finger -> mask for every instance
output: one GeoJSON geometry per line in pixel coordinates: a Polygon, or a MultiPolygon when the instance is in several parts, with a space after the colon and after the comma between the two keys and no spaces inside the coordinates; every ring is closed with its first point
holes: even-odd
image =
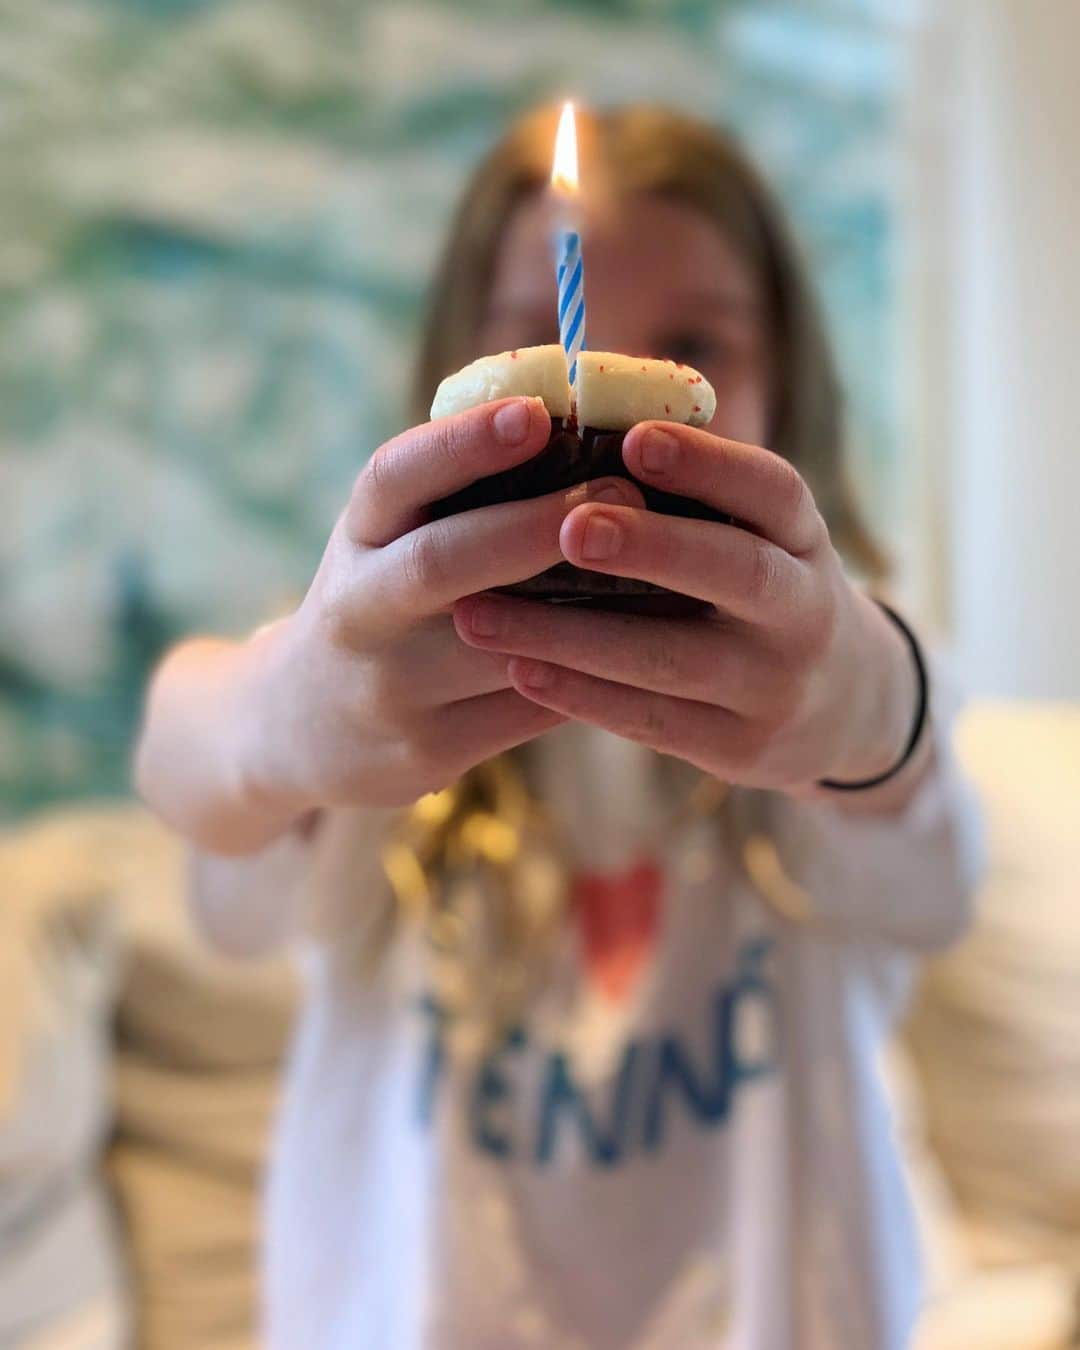
{"type": "Polygon", "coordinates": [[[635,689],[544,663],[514,657],[508,665],[514,688],[527,698],[567,718],[591,724],[664,753],[680,757],[708,772],[717,773],[727,763],[734,770],[748,761],[754,742],[751,722],[721,708],[635,689]]]}
{"type": "Polygon", "coordinates": [[[466,411],[414,427],[393,438],[376,451],[358,477],[345,516],[345,531],[353,543],[382,546],[421,523],[424,507],[484,477],[519,464],[544,447],[550,435],[550,418],[541,399],[515,397],[481,405],[466,411]]]}
{"type": "Polygon", "coordinates": [[[486,651],[535,659],[621,684],[751,714],[771,709],[786,692],[787,676],[777,659],[742,633],[727,630],[710,620],[676,620],[605,613],[488,595],[470,597],[455,605],[454,622],[463,641],[486,651]]]}
{"type": "Polygon", "coordinates": [[[415,627],[406,638],[381,655],[378,664],[376,696],[390,707],[400,703],[404,692],[410,707],[417,709],[433,708],[509,688],[506,655],[500,652],[479,650],[463,642],[449,615],[439,615],[415,627]]]}
{"type": "Polygon", "coordinates": [[[421,755],[430,762],[436,777],[447,774],[457,776],[471,767],[528,741],[566,720],[562,714],[525,697],[513,688],[449,704],[430,720],[425,739],[421,735],[418,748],[421,755]]]}
{"type": "Polygon", "coordinates": [[[648,485],[697,500],[732,516],[763,537],[798,557],[812,552],[828,535],[808,487],[793,466],[780,456],[764,449],[717,437],[703,430],[671,423],[647,422],[634,426],[624,438],[623,457],[630,471],[648,485]]]}
{"type": "Polygon", "coordinates": [[[648,511],[629,510],[613,505],[582,504],[568,514],[561,527],[560,542],[564,556],[578,567],[645,580],[710,603],[727,613],[766,629],[786,628],[801,619],[815,596],[811,567],[774,544],[746,530],[717,522],[675,518],[648,511]]]}
{"type": "Polygon", "coordinates": [[[559,544],[559,529],[567,513],[586,500],[642,501],[639,491],[625,479],[601,479],[544,497],[484,507],[425,524],[366,557],[362,583],[354,603],[366,636],[399,629],[445,610],[463,596],[525,580],[564,560],[559,544]]]}

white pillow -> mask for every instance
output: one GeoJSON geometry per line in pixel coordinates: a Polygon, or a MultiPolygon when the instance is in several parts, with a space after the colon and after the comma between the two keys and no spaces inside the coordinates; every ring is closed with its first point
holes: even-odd
{"type": "Polygon", "coordinates": [[[1075,1344],[1075,1282],[1066,1270],[1046,1265],[977,1272],[929,1305],[924,1312],[911,1350],[1065,1350],[1075,1344]]]}
{"type": "Polygon", "coordinates": [[[139,1343],[142,1350],[251,1350],[255,1344],[259,1188],[284,1055],[299,1000],[300,979],[289,956],[239,961],[212,950],[193,923],[189,907],[190,867],[185,846],[145,812],[131,812],[126,859],[114,876],[124,935],[124,959],[116,1006],[115,1079],[115,1133],[109,1153],[109,1172],[124,1215],[131,1249],[139,1343]]]}
{"type": "Polygon", "coordinates": [[[91,1307],[108,1310],[100,1337],[82,1343],[103,1350],[121,1345],[126,1299],[121,1250],[99,1165],[111,1113],[111,1017],[119,965],[120,935],[110,882],[110,857],[117,841],[109,813],[56,813],[7,832],[0,840],[0,1345],[23,1344],[79,1321],[91,1307]]]}
{"type": "Polygon", "coordinates": [[[977,1257],[992,1261],[1053,1261],[1080,1269],[1080,704],[975,704],[960,721],[957,746],[983,797],[987,815],[990,867],[978,899],[976,925],[970,938],[931,967],[915,1005],[908,1036],[921,1074],[930,1136],[964,1214],[977,1257]]]}

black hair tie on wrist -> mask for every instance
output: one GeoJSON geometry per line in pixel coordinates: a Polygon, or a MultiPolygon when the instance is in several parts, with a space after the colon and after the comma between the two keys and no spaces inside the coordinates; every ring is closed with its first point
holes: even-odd
{"type": "Polygon", "coordinates": [[[920,741],[927,720],[929,697],[929,681],[925,660],[918,640],[905,621],[891,607],[880,600],[874,600],[900,631],[909,646],[917,673],[918,685],[916,709],[913,725],[899,759],[884,772],[866,779],[852,782],[846,782],[829,779],[818,780],[818,786],[834,791],[861,791],[879,786],[897,775],[911,759],[920,741]]]}

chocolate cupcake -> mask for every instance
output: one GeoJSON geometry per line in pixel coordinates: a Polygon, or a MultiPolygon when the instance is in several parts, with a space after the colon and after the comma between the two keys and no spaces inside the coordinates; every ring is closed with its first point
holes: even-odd
{"type": "MultiPolygon", "coordinates": [[[[707,426],[715,410],[715,392],[701,374],[684,364],[586,350],[578,356],[576,409],[572,403],[563,349],[557,343],[483,357],[441,381],[430,411],[433,419],[514,394],[542,397],[552,421],[548,445],[526,463],[482,479],[433,505],[433,518],[507,501],[539,497],[600,477],[617,476],[636,482],[649,509],[673,516],[727,521],[731,520],[699,502],[659,490],[633,478],[621,457],[624,434],[639,421],[655,419],[707,426]]],[[[699,604],[648,582],[581,569],[565,561],[532,578],[504,588],[506,592],[535,599],[657,614],[690,613],[699,604]]]]}

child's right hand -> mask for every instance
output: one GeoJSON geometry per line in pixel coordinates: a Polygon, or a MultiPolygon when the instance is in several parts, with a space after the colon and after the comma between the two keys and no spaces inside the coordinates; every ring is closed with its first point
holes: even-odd
{"type": "Polygon", "coordinates": [[[379,448],[357,480],[349,503],[334,529],[317,574],[298,611],[251,639],[245,695],[238,706],[239,780],[250,809],[291,820],[320,805],[404,805],[455,780],[467,769],[564,721],[512,689],[505,656],[474,650],[460,641],[450,615],[455,600],[532,576],[564,559],[559,544],[560,525],[572,507],[597,498],[631,506],[643,504],[635,487],[625,479],[605,479],[543,498],[491,506],[425,524],[425,506],[481,478],[524,461],[546,445],[551,420],[540,399],[509,398],[411,429],[379,448]]]}

